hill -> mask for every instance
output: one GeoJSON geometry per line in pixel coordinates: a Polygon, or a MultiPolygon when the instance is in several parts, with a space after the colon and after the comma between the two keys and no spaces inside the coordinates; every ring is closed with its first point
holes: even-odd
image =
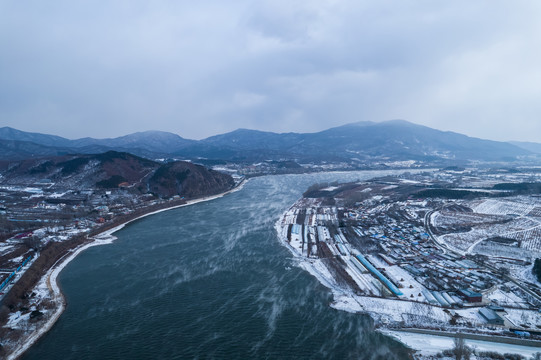
{"type": "Polygon", "coordinates": [[[104,153],[95,155],[68,155],[39,159],[32,159],[15,162],[3,162],[4,169],[0,183],[4,185],[29,185],[46,181],[53,183],[55,188],[60,189],[78,190],[95,189],[116,189],[120,187],[129,193],[138,195],[150,192],[160,197],[169,197],[177,195],[189,198],[219,193],[230,189],[235,183],[230,176],[206,168],[202,166],[180,161],[164,164],[146,159],[127,153],[109,151],[104,153]]]}

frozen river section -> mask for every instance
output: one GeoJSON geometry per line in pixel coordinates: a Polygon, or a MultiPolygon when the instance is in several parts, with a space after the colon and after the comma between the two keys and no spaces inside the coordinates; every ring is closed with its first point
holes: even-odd
{"type": "Polygon", "coordinates": [[[374,331],[369,316],[353,314],[331,308],[332,294],[312,276],[297,266],[289,251],[278,242],[274,226],[276,221],[302,194],[312,183],[321,182],[364,180],[400,171],[351,172],[260,177],[250,180],[243,189],[220,199],[160,213],[134,222],[115,234],[119,238],[110,245],[90,248],[81,254],[60,273],[59,280],[68,305],[57,324],[25,355],[23,359],[151,359],[212,358],[243,359],[250,358],[407,359],[407,350],[398,342],[374,331]]]}

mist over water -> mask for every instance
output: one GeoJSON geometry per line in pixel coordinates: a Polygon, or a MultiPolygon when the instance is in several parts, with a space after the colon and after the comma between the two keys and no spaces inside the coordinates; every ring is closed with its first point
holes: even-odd
{"type": "Polygon", "coordinates": [[[406,350],[398,343],[373,331],[372,322],[368,316],[348,313],[330,308],[332,294],[311,275],[296,266],[291,254],[278,241],[274,225],[281,214],[313,183],[327,181],[354,181],[397,172],[377,172],[373,171],[260,177],[250,180],[243,189],[219,199],[161,213],[138,220],[115,234],[118,238],[113,244],[89,248],[67,266],[58,278],[69,305],[56,325],[24,356],[24,360],[67,359],[285,359],[289,358],[324,359],[407,359],[406,350]]]}

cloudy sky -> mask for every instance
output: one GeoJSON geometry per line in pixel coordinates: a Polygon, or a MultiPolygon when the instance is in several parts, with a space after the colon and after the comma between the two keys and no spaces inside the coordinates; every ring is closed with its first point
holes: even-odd
{"type": "Polygon", "coordinates": [[[313,132],[355,121],[378,121],[402,119],[436,128],[494,140],[541,141],[541,1],[459,1],[269,0],[255,1],[217,0],[181,1],[97,0],[89,1],[0,1],[0,126],[10,126],[23,130],[58,134],[67,137],[112,137],[150,129],[170,131],[185,137],[197,139],[243,127],[278,132],[313,132]]]}

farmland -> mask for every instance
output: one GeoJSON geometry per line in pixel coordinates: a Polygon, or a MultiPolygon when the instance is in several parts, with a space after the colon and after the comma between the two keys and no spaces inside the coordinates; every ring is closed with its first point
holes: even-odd
{"type": "Polygon", "coordinates": [[[448,206],[433,212],[430,220],[439,241],[446,244],[454,250],[463,254],[476,252],[475,249],[485,248],[482,253],[487,253],[487,247],[494,245],[499,248],[504,244],[517,258],[531,261],[533,257],[541,257],[541,219],[538,215],[541,204],[541,197],[516,196],[508,198],[488,199],[471,201],[461,200],[459,211],[450,211],[448,206]]]}

